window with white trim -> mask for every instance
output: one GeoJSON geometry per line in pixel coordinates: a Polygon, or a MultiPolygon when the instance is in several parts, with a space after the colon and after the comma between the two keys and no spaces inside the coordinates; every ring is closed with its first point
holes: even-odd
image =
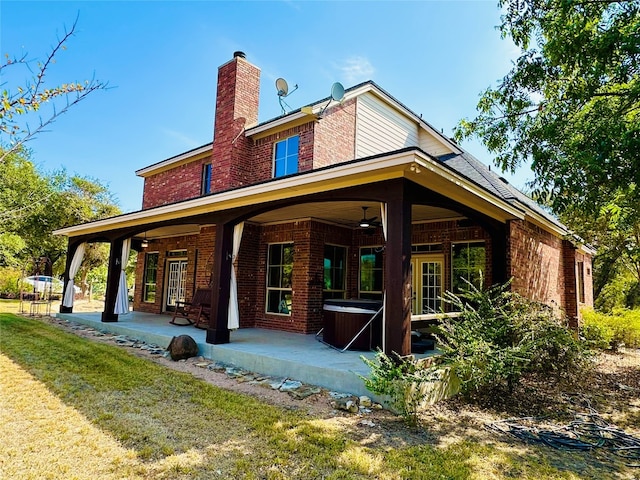
{"type": "Polygon", "coordinates": [[[297,135],[275,143],[274,148],[274,153],[273,176],[275,178],[293,174],[298,172],[298,160],[299,138],[297,135]]]}
{"type": "Polygon", "coordinates": [[[267,273],[266,312],[277,314],[290,315],[292,310],[292,281],[294,250],[293,242],[285,244],[272,244],[268,245],[267,273]]]}

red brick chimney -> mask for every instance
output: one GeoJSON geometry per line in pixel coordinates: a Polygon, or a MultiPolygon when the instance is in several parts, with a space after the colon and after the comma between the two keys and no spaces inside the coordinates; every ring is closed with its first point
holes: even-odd
{"type": "Polygon", "coordinates": [[[232,60],[219,67],[218,76],[212,160],[212,178],[211,182],[212,192],[216,192],[249,184],[251,177],[251,148],[250,141],[244,137],[244,129],[256,124],[258,120],[259,94],[260,84],[260,69],[248,62],[243,52],[235,52],[232,60]]]}

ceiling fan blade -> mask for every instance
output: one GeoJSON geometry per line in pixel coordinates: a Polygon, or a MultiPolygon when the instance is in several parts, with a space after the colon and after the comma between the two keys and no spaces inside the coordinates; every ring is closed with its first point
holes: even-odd
{"type": "Polygon", "coordinates": [[[370,223],[371,222],[372,223],[376,221],[378,217],[376,216],[373,217],[368,219],[370,223]]]}

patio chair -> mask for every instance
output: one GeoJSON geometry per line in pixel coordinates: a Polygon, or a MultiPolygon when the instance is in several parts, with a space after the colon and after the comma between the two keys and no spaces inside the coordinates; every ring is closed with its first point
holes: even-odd
{"type": "Polygon", "coordinates": [[[193,325],[198,328],[206,328],[211,310],[211,300],[212,288],[197,288],[190,302],[177,301],[172,319],[169,323],[178,326],[186,326],[193,325]],[[179,323],[175,320],[182,320],[187,323],[179,323]]]}

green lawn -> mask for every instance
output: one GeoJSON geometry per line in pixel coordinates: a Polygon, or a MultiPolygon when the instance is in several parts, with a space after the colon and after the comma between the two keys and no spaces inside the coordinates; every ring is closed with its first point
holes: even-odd
{"type": "Polygon", "coordinates": [[[520,445],[514,447],[497,439],[482,441],[462,437],[445,445],[425,440],[425,444],[392,448],[376,444],[375,438],[359,441],[337,423],[265,404],[254,398],[216,388],[187,374],[176,372],[130,354],[121,348],[80,338],[41,321],[0,313],[0,354],[5,366],[0,377],[0,402],[7,401],[4,392],[11,393],[12,418],[1,417],[6,437],[0,444],[0,478],[72,478],[69,474],[51,477],[41,458],[55,448],[55,457],[77,455],[76,465],[85,457],[71,449],[72,444],[82,445],[83,430],[94,429],[104,465],[86,464],[86,475],[73,478],[92,478],[91,471],[111,471],[115,478],[179,478],[356,479],[470,479],[499,478],[554,479],[620,478],[609,470],[594,470],[573,453],[555,453],[547,460],[546,450],[520,445]],[[19,468],[4,460],[16,454],[16,437],[29,438],[33,444],[32,459],[24,453],[19,468]],[[44,416],[58,415],[52,407],[34,417],[34,412],[50,401],[61,403],[61,419],[47,427],[38,424],[44,416]],[[77,429],[78,441],[65,440],[61,446],[52,444],[51,434],[64,425],[66,434],[73,435],[77,429]],[[76,417],[90,426],[73,427],[66,425],[76,417]],[[566,463],[561,455],[571,455],[566,463]]]}

